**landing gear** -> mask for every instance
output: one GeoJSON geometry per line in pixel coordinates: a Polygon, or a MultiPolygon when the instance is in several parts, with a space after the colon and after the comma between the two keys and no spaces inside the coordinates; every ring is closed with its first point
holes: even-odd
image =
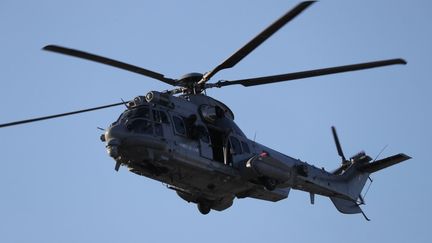
{"type": "Polygon", "coordinates": [[[209,213],[211,209],[211,205],[207,202],[200,202],[197,204],[198,210],[199,210],[201,214],[205,215],[209,213]]]}

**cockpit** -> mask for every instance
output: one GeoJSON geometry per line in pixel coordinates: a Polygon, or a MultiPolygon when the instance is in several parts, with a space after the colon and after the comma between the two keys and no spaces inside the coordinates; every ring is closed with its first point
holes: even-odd
{"type": "Polygon", "coordinates": [[[150,110],[149,106],[145,105],[141,105],[141,106],[125,111],[119,118],[118,122],[125,124],[127,129],[131,132],[139,134],[154,134],[159,136],[163,136],[162,123],[169,124],[169,120],[167,115],[164,111],[156,110],[150,110]]]}

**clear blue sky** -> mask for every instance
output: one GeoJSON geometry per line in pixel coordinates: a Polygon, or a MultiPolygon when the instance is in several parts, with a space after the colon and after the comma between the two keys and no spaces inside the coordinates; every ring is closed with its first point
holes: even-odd
{"type": "MultiPolygon", "coordinates": [[[[289,155],[329,169],[337,167],[340,161],[331,136],[330,126],[336,125],[346,156],[351,155],[363,149],[373,157],[388,143],[382,157],[401,152],[411,155],[413,159],[373,175],[374,182],[366,198],[367,205],[363,208],[372,221],[367,223],[361,215],[344,215],[339,213],[327,198],[317,196],[315,205],[309,205],[309,194],[293,190],[288,199],[277,203],[248,199],[236,200],[229,210],[202,216],[193,204],[188,204],[158,182],[132,174],[123,168],[117,174],[114,170],[114,162],[107,154],[96,127],[107,127],[123,111],[122,107],[60,119],[0,129],[0,242],[311,242],[430,242],[431,195],[432,103],[431,93],[432,47],[432,1],[419,1],[368,0],[364,1],[321,1],[312,6],[272,37],[233,69],[219,72],[212,80],[246,78],[397,57],[406,58],[408,64],[252,88],[234,87],[210,90],[208,94],[225,102],[236,113],[236,122],[250,138],[256,133],[258,141],[289,155]]],[[[83,60],[41,51],[46,44],[57,44],[103,55],[157,71],[175,79],[187,72],[205,72],[213,68],[299,1],[102,1],[22,1],[2,0],[0,4],[0,123],[112,103],[142,95],[151,90],[166,90],[168,86],[146,77],[83,60]]]]}

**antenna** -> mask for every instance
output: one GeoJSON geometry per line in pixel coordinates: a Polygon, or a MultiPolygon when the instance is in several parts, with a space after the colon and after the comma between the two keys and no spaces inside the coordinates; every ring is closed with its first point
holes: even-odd
{"type": "Polygon", "coordinates": [[[388,146],[388,144],[384,146],[378,154],[373,161],[374,163],[377,159],[388,146]]]}
{"type": "MultiPolygon", "coordinates": [[[[370,176],[369,174],[368,178],[370,182],[363,196],[361,194],[360,196],[361,204],[365,204],[365,200],[364,200],[369,190],[370,189],[373,182],[373,180],[370,176]]],[[[378,158],[388,146],[388,144],[384,146],[378,154],[373,161],[374,163],[378,158]]]]}

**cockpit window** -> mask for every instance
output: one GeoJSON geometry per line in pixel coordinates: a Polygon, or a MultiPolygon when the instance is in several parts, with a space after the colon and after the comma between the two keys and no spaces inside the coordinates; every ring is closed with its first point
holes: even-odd
{"type": "Polygon", "coordinates": [[[129,110],[125,111],[121,116],[120,119],[124,121],[133,118],[137,118],[150,119],[150,112],[148,107],[146,106],[142,106],[129,110]]]}
{"type": "Polygon", "coordinates": [[[154,124],[155,135],[163,137],[163,128],[162,124],[169,124],[169,121],[166,113],[163,111],[152,109],[152,112],[154,124]]]}
{"type": "Polygon", "coordinates": [[[122,114],[121,118],[125,123],[126,121],[126,126],[128,130],[135,133],[148,134],[153,134],[153,125],[151,121],[150,120],[150,110],[148,106],[140,106],[127,111],[126,111],[122,114]]]}
{"type": "Polygon", "coordinates": [[[152,124],[149,120],[141,119],[137,118],[132,120],[127,125],[127,129],[131,131],[131,132],[138,133],[151,134],[153,133],[153,129],[152,124]]]}
{"type": "Polygon", "coordinates": [[[132,110],[131,118],[137,117],[141,118],[148,119],[150,118],[150,114],[149,109],[148,107],[139,107],[139,108],[132,110]]]}
{"type": "Polygon", "coordinates": [[[169,121],[167,116],[165,112],[157,110],[153,110],[153,119],[155,122],[169,124],[169,121]]]}

